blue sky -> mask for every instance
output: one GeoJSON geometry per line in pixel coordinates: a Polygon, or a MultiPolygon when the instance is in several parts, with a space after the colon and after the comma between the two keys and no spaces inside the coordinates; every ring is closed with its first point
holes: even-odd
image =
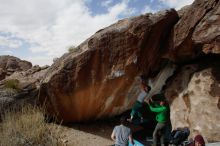
{"type": "Polygon", "coordinates": [[[155,13],[158,11],[171,8],[179,9],[184,6],[192,3],[194,0],[119,0],[18,0],[0,0],[1,5],[0,6],[0,55],[12,55],[25,60],[31,61],[34,65],[37,64],[41,65],[52,64],[54,58],[62,56],[67,51],[70,46],[76,46],[78,45],[98,30],[114,23],[121,19],[150,12],[155,13]]]}

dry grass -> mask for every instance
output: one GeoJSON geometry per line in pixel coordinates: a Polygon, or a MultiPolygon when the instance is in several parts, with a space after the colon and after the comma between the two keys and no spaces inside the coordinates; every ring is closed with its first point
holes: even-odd
{"type": "Polygon", "coordinates": [[[68,48],[68,52],[71,53],[77,53],[79,51],[79,47],[72,46],[68,48]]]}
{"type": "Polygon", "coordinates": [[[19,80],[15,79],[11,79],[6,81],[5,80],[4,87],[7,88],[17,90],[21,89],[19,87],[19,80]]]}
{"type": "Polygon", "coordinates": [[[20,110],[18,111],[12,108],[3,114],[1,115],[2,121],[0,124],[0,146],[56,146],[61,145],[59,138],[59,129],[56,128],[51,125],[53,124],[49,124],[45,122],[44,110],[38,107],[29,106],[25,106],[20,110]]]}

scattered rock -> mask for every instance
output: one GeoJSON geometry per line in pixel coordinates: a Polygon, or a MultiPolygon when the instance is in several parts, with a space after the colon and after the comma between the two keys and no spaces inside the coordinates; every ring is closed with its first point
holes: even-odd
{"type": "Polygon", "coordinates": [[[28,102],[31,103],[36,103],[37,97],[39,92],[40,82],[46,72],[48,67],[44,67],[42,68],[39,66],[33,66],[33,67],[27,70],[23,71],[19,71],[19,70],[14,72],[9,76],[5,77],[5,79],[0,81],[0,111],[2,112],[6,110],[12,106],[18,107],[28,102]],[[15,86],[15,82],[16,80],[16,84],[15,86]]]}
{"type": "Polygon", "coordinates": [[[32,64],[31,63],[27,61],[21,60],[18,58],[11,56],[0,56],[0,81],[4,79],[8,76],[9,76],[15,72],[18,71],[25,71],[31,68],[32,66],[32,64]]]}

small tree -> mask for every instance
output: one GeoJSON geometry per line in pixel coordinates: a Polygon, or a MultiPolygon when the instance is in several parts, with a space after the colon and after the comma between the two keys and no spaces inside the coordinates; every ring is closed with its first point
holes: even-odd
{"type": "Polygon", "coordinates": [[[68,51],[69,53],[73,53],[78,51],[78,48],[74,46],[70,46],[72,47],[69,47],[68,51]]]}
{"type": "Polygon", "coordinates": [[[55,62],[60,58],[57,57],[55,58],[53,58],[53,62],[55,62]]]}

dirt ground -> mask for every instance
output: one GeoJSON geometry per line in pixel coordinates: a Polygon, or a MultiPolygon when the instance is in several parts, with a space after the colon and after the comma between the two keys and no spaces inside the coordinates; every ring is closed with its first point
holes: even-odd
{"type": "MultiPolygon", "coordinates": [[[[110,137],[114,126],[119,125],[119,117],[117,117],[110,119],[106,120],[102,120],[86,123],[76,123],[66,124],[61,126],[61,137],[64,144],[65,142],[65,146],[109,146],[114,144],[114,140],[113,142],[110,137]]],[[[149,126],[145,129],[139,126],[135,126],[129,123],[129,127],[132,129],[134,138],[138,138],[140,140],[144,137],[145,139],[146,134],[150,135],[151,136],[152,134],[152,128],[149,127],[155,127],[150,124],[147,125],[149,126]],[[139,134],[135,133],[135,131],[139,131],[139,134]],[[151,129],[150,131],[147,130],[151,129]]]]}
{"type": "MultiPolygon", "coordinates": [[[[61,127],[61,136],[62,140],[65,144],[65,146],[109,146],[114,144],[114,142],[110,137],[114,127],[120,124],[120,118],[122,115],[112,118],[103,120],[99,120],[91,122],[83,123],[75,123],[63,124],[61,127]]],[[[152,125],[152,121],[151,123],[146,125],[145,129],[146,130],[141,133],[141,129],[143,129],[139,126],[129,125],[133,132],[133,137],[137,139],[140,139],[145,138],[146,134],[151,136],[152,135],[152,131],[155,125],[152,125]],[[135,131],[139,131],[139,134],[135,134],[135,131]]],[[[129,110],[128,112],[124,113],[123,116],[128,116],[130,112],[129,110]]]]}
{"type": "Polygon", "coordinates": [[[61,131],[61,135],[62,143],[64,143],[64,146],[109,146],[114,144],[114,143],[110,138],[110,136],[115,125],[119,124],[118,123],[117,119],[112,119],[110,120],[106,120],[98,121],[87,123],[75,123],[67,124],[60,126],[61,131]]]}
{"type": "Polygon", "coordinates": [[[61,135],[62,141],[64,144],[64,146],[109,146],[113,144],[113,141],[109,140],[111,139],[104,138],[98,135],[93,134],[78,130],[77,130],[73,128],[64,127],[62,130],[62,134],[61,135]]]}

